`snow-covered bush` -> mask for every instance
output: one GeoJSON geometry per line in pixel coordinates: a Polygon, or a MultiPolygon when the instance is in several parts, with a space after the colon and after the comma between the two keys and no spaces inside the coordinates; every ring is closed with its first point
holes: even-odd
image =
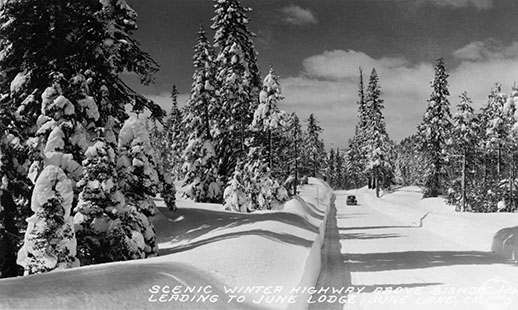
{"type": "MultiPolygon", "coordinates": [[[[136,118],[132,117],[126,121],[120,132],[118,147],[120,156],[117,163],[117,168],[119,175],[119,186],[126,198],[126,202],[129,206],[134,207],[137,213],[130,213],[137,216],[140,221],[135,221],[129,218],[125,219],[135,230],[141,234],[145,243],[144,253],[146,257],[153,256],[158,254],[158,248],[156,244],[154,228],[149,218],[156,214],[156,206],[151,198],[154,197],[164,189],[160,180],[166,178],[160,176],[156,158],[150,142],[149,134],[144,123],[136,118]]],[[[172,183],[168,183],[170,195],[174,194],[174,188],[172,183]]],[[[134,236],[134,240],[138,240],[141,238],[134,236]]]]}
{"type": "Polygon", "coordinates": [[[185,195],[197,202],[215,202],[221,200],[221,186],[219,180],[216,159],[216,155],[212,143],[208,140],[197,139],[192,136],[184,152],[183,156],[186,161],[183,167],[185,175],[184,183],[187,184],[185,192],[185,195]]]}
{"type": "MultiPolygon", "coordinates": [[[[122,243],[118,240],[110,237],[114,235],[118,235],[121,213],[128,212],[124,197],[118,188],[118,176],[116,171],[115,152],[111,146],[103,139],[99,139],[93,146],[89,147],[85,154],[86,158],[83,162],[85,169],[84,177],[78,182],[77,186],[80,191],[79,198],[74,219],[78,243],[78,257],[83,265],[111,261],[124,260],[127,255],[112,252],[115,247],[121,247],[128,243],[122,243]]],[[[126,253],[131,252],[132,245],[126,247],[126,253]]]]}
{"type": "Polygon", "coordinates": [[[223,197],[224,199],[224,205],[225,209],[238,212],[249,212],[254,210],[250,208],[250,201],[248,193],[250,189],[249,184],[244,182],[246,181],[243,179],[242,164],[243,163],[239,163],[234,171],[233,175],[229,182],[228,186],[225,188],[223,197]]]}
{"type": "Polygon", "coordinates": [[[76,241],[71,214],[73,195],[72,184],[61,168],[51,165],[44,169],[37,181],[33,192],[31,209],[36,213],[27,219],[28,225],[23,245],[18,254],[18,264],[24,267],[26,274],[34,274],[59,269],[70,268],[79,266],[79,261],[75,258],[76,252],[76,241]]]}
{"type": "Polygon", "coordinates": [[[35,161],[31,167],[30,176],[35,185],[31,202],[31,210],[36,213],[27,219],[28,225],[26,232],[23,246],[19,253],[18,263],[24,267],[26,274],[38,273],[60,268],[74,267],[78,265],[76,258],[76,241],[71,212],[73,197],[73,189],[75,182],[81,178],[83,171],[82,166],[75,160],[86,148],[86,132],[79,123],[72,121],[75,115],[75,109],[71,102],[63,94],[60,81],[64,80],[61,74],[56,74],[56,80],[53,85],[45,90],[42,95],[42,106],[38,124],[39,128],[33,146],[40,157],[40,161],[35,161]]]}
{"type": "Polygon", "coordinates": [[[288,200],[289,196],[287,191],[276,179],[272,177],[271,172],[264,160],[260,160],[260,150],[257,148],[251,148],[247,158],[247,162],[237,166],[233,176],[224,192],[225,209],[242,212],[250,212],[254,210],[269,210],[274,209],[283,203],[288,200]]]}

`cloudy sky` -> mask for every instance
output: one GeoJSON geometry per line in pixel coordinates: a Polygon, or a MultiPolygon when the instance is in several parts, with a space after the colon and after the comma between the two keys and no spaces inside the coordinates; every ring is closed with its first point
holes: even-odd
{"type": "MultiPolygon", "coordinates": [[[[279,76],[285,98],[280,105],[285,111],[296,111],[302,120],[312,113],[321,121],[327,146],[344,147],[352,136],[357,117],[358,66],[362,66],[367,76],[374,67],[378,72],[385,102],[385,114],[389,136],[397,141],[414,133],[426,108],[426,103],[431,91],[430,84],[436,59],[444,56],[449,75],[452,111],[458,103],[458,96],[465,90],[478,108],[485,102],[493,84],[499,81],[507,93],[518,78],[518,1],[512,0],[241,0],[242,4],[251,8],[249,28],[258,35],[254,39],[262,74],[272,65],[279,76]]],[[[200,22],[209,28],[213,14],[212,0],[127,0],[138,13],[140,29],[134,34],[143,46],[161,66],[161,70],[156,76],[156,83],[148,87],[139,86],[128,76],[134,88],[160,104],[167,110],[170,103],[169,94],[172,85],[176,84],[180,92],[180,105],[185,104],[190,88],[193,69],[191,60],[197,32],[200,22]]]]}

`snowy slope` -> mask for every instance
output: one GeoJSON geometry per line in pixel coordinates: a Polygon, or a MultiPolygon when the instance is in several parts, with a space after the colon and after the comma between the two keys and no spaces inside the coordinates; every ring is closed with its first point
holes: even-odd
{"type": "Polygon", "coordinates": [[[160,207],[161,213],[154,219],[161,256],[144,260],[104,264],[0,281],[0,308],[32,309],[37,308],[111,309],[144,308],[193,309],[285,309],[291,307],[300,310],[304,296],[298,296],[298,303],[292,304],[288,301],[292,288],[305,285],[314,285],[318,276],[320,264],[321,228],[332,194],[326,184],[316,179],[310,179],[310,185],[303,187],[298,199],[287,202],[283,211],[241,214],[222,211],[220,205],[194,204],[179,198],[179,210],[175,214],[160,207]],[[236,294],[224,291],[235,287],[250,290],[236,294]],[[231,295],[242,296],[238,302],[235,298],[229,301],[231,295]],[[275,298],[274,303],[267,303],[265,298],[275,298]],[[186,289],[195,290],[185,294],[186,289]]]}

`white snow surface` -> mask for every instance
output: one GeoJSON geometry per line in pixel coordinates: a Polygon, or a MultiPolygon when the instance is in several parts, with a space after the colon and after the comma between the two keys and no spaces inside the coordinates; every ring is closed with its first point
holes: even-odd
{"type": "Polygon", "coordinates": [[[492,250],[493,239],[498,231],[518,225],[518,213],[509,213],[505,212],[495,213],[460,213],[455,211],[455,207],[447,204],[444,198],[430,198],[422,199],[422,193],[418,186],[401,187],[392,193],[385,193],[380,200],[376,198],[374,192],[364,188],[355,191],[360,200],[384,214],[402,221],[421,227],[438,235],[453,240],[466,250],[483,251],[488,251],[492,250]]]}
{"type": "Polygon", "coordinates": [[[285,204],[283,210],[247,214],[224,211],[219,204],[199,204],[180,198],[181,190],[177,194],[178,212],[169,212],[161,200],[156,201],[161,212],[153,219],[161,256],[147,259],[96,265],[19,278],[0,280],[0,308],[24,308],[125,309],[156,308],[179,309],[304,309],[307,294],[290,292],[293,288],[315,285],[320,269],[320,252],[327,210],[334,196],[330,188],[322,181],[310,178],[308,185],[301,187],[299,196],[285,204]],[[198,293],[174,294],[173,289],[182,290],[195,287],[198,293]],[[257,302],[264,297],[280,298],[275,303],[257,302]],[[229,301],[231,295],[243,296],[244,302],[229,301]],[[224,291],[233,288],[249,290],[238,294],[224,291]],[[288,296],[299,296],[295,304],[288,303],[288,296]],[[184,302],[171,300],[174,296],[190,299],[184,302]],[[204,296],[211,299],[201,303],[196,299],[204,296]]]}
{"type": "MultiPolygon", "coordinates": [[[[414,187],[399,189],[392,193],[386,193],[379,199],[375,197],[374,191],[365,189],[335,192],[337,209],[336,226],[340,239],[338,269],[345,270],[344,280],[359,291],[347,296],[347,303],[337,306],[332,309],[393,310],[419,309],[424,310],[505,310],[518,309],[518,287],[516,266],[511,260],[499,257],[487,249],[487,245],[497,231],[509,224],[516,225],[516,214],[461,214],[453,212],[440,198],[422,199],[420,191],[414,187]],[[346,206],[346,196],[352,194],[357,196],[358,206],[346,206]]],[[[312,309],[329,309],[324,306],[312,309]]]]}

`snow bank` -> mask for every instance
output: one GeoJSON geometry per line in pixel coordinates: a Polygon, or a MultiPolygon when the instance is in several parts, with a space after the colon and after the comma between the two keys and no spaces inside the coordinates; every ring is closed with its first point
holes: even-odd
{"type": "Polygon", "coordinates": [[[494,237],[491,249],[494,252],[503,257],[511,259],[515,261],[518,260],[518,226],[513,226],[515,227],[510,227],[499,230],[494,237]]]}
{"type": "Polygon", "coordinates": [[[518,214],[514,213],[459,213],[454,211],[454,206],[447,205],[443,198],[430,198],[422,199],[422,194],[418,187],[403,187],[393,193],[387,194],[379,199],[375,197],[374,192],[364,188],[357,191],[360,198],[360,203],[371,206],[380,212],[397,219],[404,223],[425,229],[435,234],[455,241],[466,250],[479,251],[493,251],[498,254],[511,258],[518,249],[518,235],[513,233],[518,227],[514,227],[518,222],[518,214]]]}
{"type": "Polygon", "coordinates": [[[189,205],[178,199],[178,211],[174,213],[167,210],[162,201],[156,201],[161,211],[153,220],[157,233],[157,242],[160,248],[160,256],[142,260],[89,266],[46,274],[0,281],[0,308],[65,308],[84,309],[103,308],[120,309],[124,308],[171,309],[306,309],[307,294],[296,289],[315,285],[320,271],[320,249],[322,244],[326,215],[333,197],[331,189],[324,183],[316,179],[310,179],[308,185],[302,187],[299,196],[286,204],[283,210],[248,214],[236,213],[220,210],[218,205],[189,205]],[[171,291],[177,287],[183,288],[190,287],[202,288],[203,292],[182,294],[188,297],[187,301],[170,300],[176,295],[171,291]],[[197,298],[207,294],[216,299],[200,302],[197,298]],[[231,299],[233,295],[244,300],[231,299]]]}

